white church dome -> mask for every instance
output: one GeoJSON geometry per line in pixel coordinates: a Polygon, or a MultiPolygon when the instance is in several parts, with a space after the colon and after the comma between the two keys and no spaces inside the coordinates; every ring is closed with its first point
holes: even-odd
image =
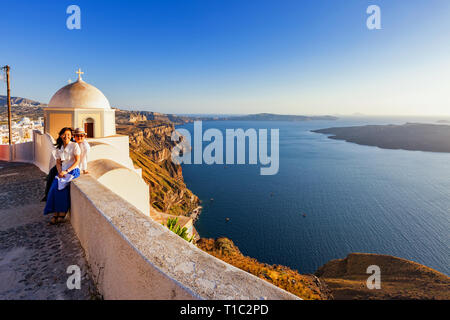
{"type": "Polygon", "coordinates": [[[95,87],[83,81],[81,78],[82,71],[79,71],[79,77],[77,81],[65,86],[57,91],[50,100],[48,107],[63,108],[98,109],[111,109],[109,102],[102,92],[95,87]]]}

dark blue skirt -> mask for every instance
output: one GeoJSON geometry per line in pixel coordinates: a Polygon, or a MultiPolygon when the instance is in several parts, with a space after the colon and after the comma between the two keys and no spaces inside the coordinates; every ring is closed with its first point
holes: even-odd
{"type": "MultiPolygon", "coordinates": [[[[51,213],[62,212],[67,212],[70,207],[70,182],[63,190],[58,190],[58,181],[56,177],[52,183],[49,193],[48,193],[46,205],[44,209],[44,215],[51,213]]],[[[68,173],[74,176],[74,179],[80,176],[80,172],[79,168],[75,168],[75,169],[68,173]]]]}

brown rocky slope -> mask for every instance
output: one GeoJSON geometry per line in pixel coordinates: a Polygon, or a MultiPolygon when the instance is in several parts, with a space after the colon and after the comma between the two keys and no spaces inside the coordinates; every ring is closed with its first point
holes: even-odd
{"type": "Polygon", "coordinates": [[[229,238],[219,238],[217,239],[201,239],[197,242],[197,246],[204,251],[238,268],[250,273],[275,285],[303,299],[316,300],[333,299],[332,295],[325,284],[319,278],[314,275],[304,275],[285,266],[279,265],[270,265],[262,263],[255,259],[250,257],[244,256],[229,238]]]}
{"type": "Polygon", "coordinates": [[[136,166],[142,168],[142,174],[143,178],[150,186],[150,192],[151,206],[158,211],[174,215],[180,215],[191,216],[195,209],[199,207],[200,200],[186,186],[183,179],[182,170],[181,166],[173,163],[170,158],[172,148],[176,145],[171,140],[171,135],[174,130],[174,124],[155,120],[149,120],[136,123],[125,123],[117,124],[117,133],[130,136],[130,156],[136,166]]]}
{"type": "Polygon", "coordinates": [[[362,253],[351,253],[344,259],[339,259],[330,261],[323,266],[319,268],[315,274],[326,283],[332,292],[335,299],[380,299],[384,300],[401,299],[418,299],[422,300],[429,299],[450,299],[450,278],[444,274],[418,263],[403,259],[387,255],[362,253]],[[372,265],[377,265],[380,269],[381,281],[381,289],[368,289],[366,283],[367,279],[371,275],[366,273],[367,268],[372,265]]]}

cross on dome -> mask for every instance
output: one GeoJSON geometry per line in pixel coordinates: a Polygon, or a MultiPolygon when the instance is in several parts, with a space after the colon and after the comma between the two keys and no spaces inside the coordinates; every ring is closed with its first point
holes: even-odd
{"type": "Polygon", "coordinates": [[[82,79],[81,75],[85,73],[83,72],[82,72],[80,68],[79,68],[77,72],[75,73],[78,74],[78,81],[81,81],[82,79]]]}

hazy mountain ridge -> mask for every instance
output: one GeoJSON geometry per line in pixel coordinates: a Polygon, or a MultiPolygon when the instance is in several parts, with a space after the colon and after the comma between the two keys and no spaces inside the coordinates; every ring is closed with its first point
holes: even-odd
{"type": "Polygon", "coordinates": [[[326,120],[330,121],[339,119],[336,117],[327,115],[321,116],[315,116],[293,115],[289,115],[266,113],[260,113],[256,114],[241,115],[229,116],[219,116],[211,118],[206,117],[201,119],[208,120],[213,120],[244,121],[307,121],[322,120],[326,120]]]}
{"type": "MultiPolygon", "coordinates": [[[[38,119],[39,117],[43,117],[43,108],[47,105],[34,100],[29,99],[20,97],[11,97],[11,112],[13,120],[18,120],[23,117],[28,117],[32,119],[38,119]]],[[[7,115],[7,97],[0,94],[0,118],[6,119],[7,115]]]]}
{"type": "MultiPolygon", "coordinates": [[[[264,113],[241,115],[233,115],[199,116],[193,115],[187,116],[183,115],[159,113],[160,112],[129,110],[121,108],[116,108],[116,119],[117,123],[128,123],[132,114],[146,120],[151,120],[171,122],[178,125],[194,121],[292,121],[337,120],[338,117],[327,115],[319,116],[289,115],[268,113],[264,113]]],[[[20,97],[11,97],[12,113],[22,117],[25,116],[35,118],[43,116],[43,108],[48,105],[31,99],[20,97]]],[[[6,113],[6,109],[1,108],[7,106],[7,97],[0,94],[0,114],[6,113]]]]}
{"type": "MultiPolygon", "coordinates": [[[[36,106],[34,107],[41,106],[45,106],[47,105],[37,101],[26,98],[18,97],[11,97],[11,105],[14,106],[36,106]]],[[[0,106],[7,106],[7,96],[3,95],[0,95],[0,106]]]]}
{"type": "Polygon", "coordinates": [[[165,114],[156,112],[148,111],[139,111],[120,109],[116,109],[116,123],[128,123],[132,118],[136,122],[149,120],[169,122],[177,125],[182,124],[193,121],[195,118],[173,114],[165,114]]]}

